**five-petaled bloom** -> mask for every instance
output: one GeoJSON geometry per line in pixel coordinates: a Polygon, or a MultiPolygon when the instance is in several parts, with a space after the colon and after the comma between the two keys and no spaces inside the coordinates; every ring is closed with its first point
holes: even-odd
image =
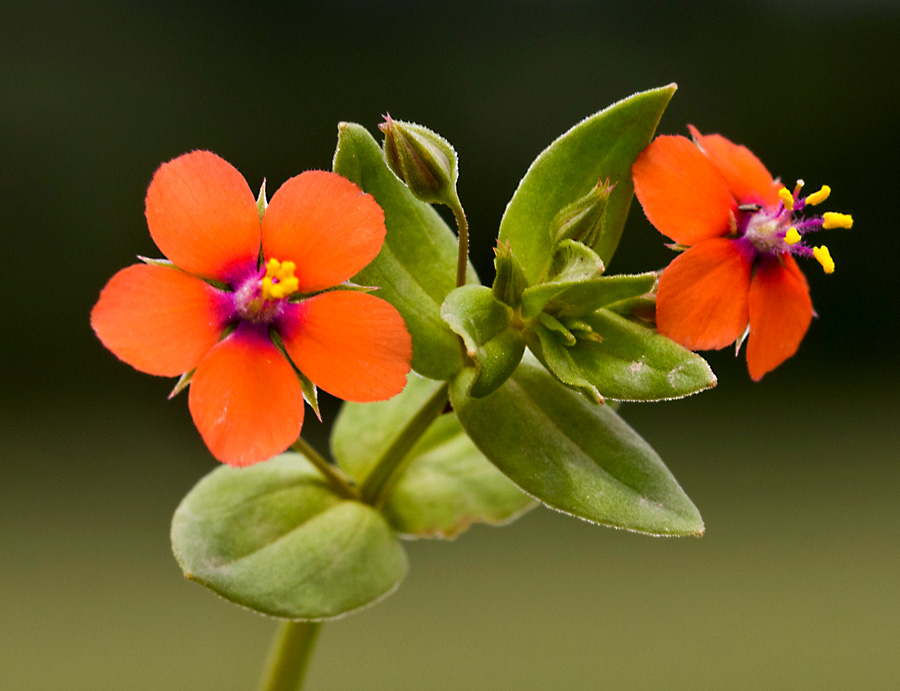
{"type": "Polygon", "coordinates": [[[152,239],[173,265],[157,263],[132,265],[115,274],[103,290],[90,318],[99,339],[118,357],[144,373],[173,377],[195,370],[190,385],[189,406],[195,424],[214,457],[228,464],[245,465],[268,459],[290,446],[299,437],[304,415],[303,392],[295,367],[320,388],[346,400],[366,402],[387,399],[403,389],[411,360],[411,340],[400,314],[388,301],[354,290],[326,290],[345,282],[374,259],[385,239],[384,213],[376,202],[351,182],[331,172],[309,171],[290,179],[274,194],[263,215],[247,182],[235,168],[211,152],[194,151],[161,166],[154,175],[146,197],[146,216],[152,239]]]}
{"type": "Polygon", "coordinates": [[[835,269],[827,247],[809,247],[801,241],[804,234],[824,228],[852,227],[851,216],[831,212],[819,217],[802,217],[808,207],[823,202],[831,192],[828,186],[801,198],[802,180],[792,192],[774,178],[752,152],[719,135],[703,135],[690,126],[693,142],[682,136],[659,136],[640,154],[632,169],[636,194],[649,220],[659,231],[686,249],[662,272],[658,286],[657,323],[659,332],[691,350],[720,349],[732,343],[740,344],[748,334],[747,360],[750,377],[757,381],[796,352],[814,315],[807,282],[792,255],[813,256],[829,274],[835,269]]]}

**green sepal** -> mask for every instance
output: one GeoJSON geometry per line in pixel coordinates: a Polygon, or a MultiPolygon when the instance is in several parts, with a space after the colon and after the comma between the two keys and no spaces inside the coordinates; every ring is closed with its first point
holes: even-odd
{"type": "Polygon", "coordinates": [[[512,308],[496,300],[491,289],[483,286],[466,285],[456,289],[447,296],[441,308],[441,315],[453,331],[463,339],[468,356],[474,363],[475,374],[469,395],[477,397],[486,395],[500,386],[516,368],[525,350],[525,341],[520,330],[514,327],[512,308]]]}
{"type": "Polygon", "coordinates": [[[341,283],[328,290],[337,290],[370,293],[380,290],[378,286],[369,286],[356,284],[348,280],[341,283]]]}
{"type": "Polygon", "coordinates": [[[288,452],[269,461],[246,468],[219,467],[200,481],[182,501],[173,517],[172,538],[173,552],[186,577],[199,583],[228,600],[267,615],[289,619],[316,620],[334,618],[373,603],[391,593],[403,579],[408,567],[406,554],[384,517],[370,506],[337,496],[316,468],[300,455],[288,452]]]}
{"type": "MultiPolygon", "coordinates": [[[[380,146],[361,125],[341,122],[333,167],[335,172],[351,180],[372,195],[385,212],[387,235],[381,251],[374,261],[352,279],[356,284],[380,286],[378,295],[395,306],[403,317],[413,341],[413,369],[427,377],[445,380],[454,376],[464,365],[463,354],[458,338],[441,318],[440,307],[448,293],[456,287],[457,237],[431,206],[418,200],[387,166],[380,146]]],[[[476,285],[479,281],[470,264],[467,281],[476,285]]]]}
{"type": "Polygon", "coordinates": [[[602,309],[578,319],[590,327],[593,333],[577,340],[576,345],[569,345],[556,333],[538,324],[532,328],[529,345],[537,356],[562,383],[581,389],[593,396],[595,391],[601,396],[624,401],[658,401],[684,397],[715,386],[717,379],[704,359],[654,331],[606,310],[602,309]]]}
{"type": "Polygon", "coordinates": [[[169,394],[167,398],[170,400],[174,398],[189,386],[196,370],[196,368],[182,374],[169,394]]]}
{"type": "Polygon", "coordinates": [[[486,457],[526,492],[550,507],[592,522],[657,535],[701,535],[704,529],[699,513],[655,451],[608,406],[594,406],[577,393],[554,380],[543,368],[527,355],[511,378],[490,396],[477,399],[466,396],[471,370],[464,370],[451,385],[450,397],[463,428],[486,457]]]}
{"type": "MultiPolygon", "coordinates": [[[[427,538],[453,538],[474,523],[503,524],[510,522],[534,505],[533,500],[522,492],[481,454],[461,428],[455,414],[450,412],[441,415],[415,444],[405,460],[405,468],[388,495],[382,510],[394,530],[405,536],[427,538]]],[[[410,374],[406,388],[397,396],[387,401],[367,404],[344,403],[332,429],[331,442],[332,452],[340,467],[361,484],[371,471],[373,462],[385,452],[406,424],[442,384],[410,374]]]]}
{"type": "Polygon", "coordinates": [[[153,266],[157,266],[165,268],[172,268],[179,269],[174,264],[174,263],[167,259],[159,259],[147,257],[141,255],[137,255],[137,259],[141,261],[142,263],[153,266]]]}
{"type": "Polygon", "coordinates": [[[522,317],[528,319],[543,310],[558,316],[575,317],[591,313],[602,307],[628,299],[648,294],[653,290],[657,280],[657,275],[654,271],[641,274],[601,276],[587,281],[567,282],[555,281],[527,288],[523,293],[522,302],[522,317]]]}
{"type": "Polygon", "coordinates": [[[508,242],[498,244],[495,248],[495,278],[492,288],[493,296],[500,302],[515,308],[520,306],[523,293],[528,285],[521,266],[512,251],[508,242]]]}
{"type": "Polygon", "coordinates": [[[633,194],[630,166],[641,151],[649,144],[664,110],[677,87],[672,85],[635,94],[582,121],[556,140],[536,158],[520,183],[501,220],[500,241],[509,240],[522,265],[529,283],[534,284],[545,274],[555,243],[553,221],[564,208],[583,197],[602,179],[615,184],[607,205],[603,233],[596,252],[607,267],[619,242],[633,194]]]}
{"type": "Polygon", "coordinates": [[[257,199],[257,210],[260,223],[262,223],[268,204],[266,194],[266,180],[263,179],[257,199]]]}
{"type": "Polygon", "coordinates": [[[289,362],[293,369],[301,388],[304,398],[313,410],[320,422],[322,419],[318,403],[317,390],[316,386],[295,364],[286,350],[280,335],[275,329],[269,329],[269,336],[273,343],[289,362]]]}
{"type": "Polygon", "coordinates": [[[554,219],[552,225],[554,238],[558,241],[569,239],[576,240],[592,248],[599,247],[605,229],[606,211],[610,195],[615,185],[601,182],[596,185],[583,197],[563,208],[554,219]]]}
{"type": "Polygon", "coordinates": [[[318,402],[317,391],[316,385],[301,371],[294,366],[294,370],[301,388],[305,400],[309,404],[319,421],[322,420],[318,402]]]}

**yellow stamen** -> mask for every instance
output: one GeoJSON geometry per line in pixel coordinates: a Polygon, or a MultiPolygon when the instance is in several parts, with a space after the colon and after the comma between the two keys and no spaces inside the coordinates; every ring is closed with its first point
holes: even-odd
{"type": "Polygon", "coordinates": [[[810,195],[806,199],[806,204],[811,205],[815,205],[819,204],[827,199],[831,192],[831,188],[827,185],[823,185],[820,190],[810,195]]]}
{"type": "Polygon", "coordinates": [[[853,222],[852,215],[833,212],[827,212],[823,214],[823,229],[844,228],[848,229],[852,227],[853,222]]]}
{"type": "Polygon", "coordinates": [[[825,273],[830,274],[834,272],[835,266],[834,262],[827,247],[826,246],[814,247],[813,252],[814,257],[822,266],[825,273]]]}
{"type": "Polygon", "coordinates": [[[784,239],[788,245],[794,245],[801,241],[801,236],[795,227],[791,227],[787,232],[784,239]]]}
{"type": "Polygon", "coordinates": [[[276,259],[270,259],[266,265],[266,274],[261,282],[262,296],[264,300],[274,300],[281,299],[297,291],[299,287],[299,281],[294,275],[295,263],[290,261],[280,262],[276,259]]]}
{"type": "Polygon", "coordinates": [[[777,193],[783,202],[785,208],[790,211],[793,210],[794,204],[794,199],[792,194],[787,188],[783,188],[777,193]]]}

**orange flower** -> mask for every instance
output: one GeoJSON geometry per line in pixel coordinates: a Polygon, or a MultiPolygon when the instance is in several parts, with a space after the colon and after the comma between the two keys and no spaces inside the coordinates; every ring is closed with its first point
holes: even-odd
{"type": "Polygon", "coordinates": [[[303,395],[295,367],[322,389],[346,400],[363,402],[388,399],[402,390],[411,364],[411,340],[399,312],[386,301],[365,293],[345,290],[325,291],[349,279],[377,256],[385,237],[384,213],[375,201],[351,182],[331,172],[309,171],[288,180],[273,196],[262,219],[250,187],[236,169],[213,153],[195,150],[161,166],[154,176],[146,197],[146,217],[153,240],[172,265],[140,264],[124,268],[108,282],[91,314],[92,327],[105,346],[135,369],[155,375],[176,376],[195,370],[190,386],[189,406],[195,424],[214,457],[228,464],[242,466],[268,459],[289,447],[300,434],[304,413],[303,395]],[[283,351],[272,341],[271,332],[279,335],[283,351]]]}
{"type": "Polygon", "coordinates": [[[753,153],[717,134],[704,136],[690,126],[693,142],[682,136],[659,136],[641,153],[632,168],[636,194],[650,223],[684,250],[662,273],[658,286],[657,323],[659,332],[691,350],[720,349],[732,343],[740,344],[748,334],[747,360],[750,376],[757,381],[796,352],[814,315],[807,282],[792,255],[812,256],[820,262],[827,274],[835,269],[827,248],[803,245],[802,235],[824,228],[852,226],[852,219],[845,214],[826,213],[821,217],[805,218],[800,215],[810,206],[823,202],[831,191],[827,186],[804,198],[799,197],[803,182],[799,181],[793,193],[776,181],[753,153]]]}

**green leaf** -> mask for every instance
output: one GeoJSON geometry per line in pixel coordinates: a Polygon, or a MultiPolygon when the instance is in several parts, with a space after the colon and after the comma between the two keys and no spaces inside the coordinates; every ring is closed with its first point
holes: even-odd
{"type": "Polygon", "coordinates": [[[566,282],[557,280],[528,288],[522,293],[522,318],[529,318],[546,309],[548,313],[562,317],[576,317],[591,313],[604,306],[649,293],[653,288],[657,279],[655,271],[642,274],[603,276],[586,281],[566,282]]]}
{"type": "Polygon", "coordinates": [[[607,267],[619,241],[633,194],[630,168],[637,156],[650,141],[664,110],[677,87],[672,85],[635,94],[582,121],[555,141],[537,157],[525,175],[508,206],[501,223],[500,240],[510,240],[512,250],[520,261],[531,284],[538,283],[548,268],[554,244],[552,224],[555,218],[565,207],[586,195],[603,178],[615,184],[608,203],[602,239],[596,251],[607,267]]]}
{"type": "MultiPolygon", "coordinates": [[[[437,419],[409,452],[406,468],[389,495],[382,509],[394,530],[407,536],[453,538],[473,523],[502,524],[511,521],[533,506],[534,502],[485,459],[462,430],[454,413],[447,413],[437,419]]],[[[331,438],[332,452],[341,468],[360,484],[369,473],[373,462],[389,447],[405,424],[434,393],[441,384],[411,374],[404,392],[387,401],[367,404],[345,403],[335,423],[331,438]]]]}
{"type": "Polygon", "coordinates": [[[579,394],[554,380],[547,371],[527,356],[504,386],[489,396],[477,399],[465,395],[471,371],[463,371],[451,385],[451,399],[463,428],[487,458],[524,490],[550,507],[592,522],[657,535],[699,535],[703,533],[703,523],[698,511],[653,449],[608,406],[592,404],[579,394]]]}
{"type": "MultiPolygon", "coordinates": [[[[413,340],[413,368],[425,376],[436,379],[449,379],[463,367],[463,355],[458,338],[441,318],[440,307],[448,293],[456,287],[457,242],[455,235],[431,206],[416,199],[407,187],[388,168],[379,145],[363,126],[351,123],[341,123],[333,170],[354,182],[373,196],[385,212],[387,234],[384,246],[375,260],[353,278],[354,283],[381,287],[376,294],[393,304],[402,315],[413,340]]],[[[479,283],[470,264],[468,282],[479,283]]]]}
{"type": "Polygon", "coordinates": [[[469,395],[478,397],[490,393],[500,386],[516,368],[524,352],[525,344],[521,331],[512,326],[512,310],[506,305],[496,300],[491,289],[486,287],[465,285],[449,293],[442,307],[441,314],[452,330],[461,336],[465,344],[468,356],[474,361],[476,372],[469,395]]]}
{"type": "Polygon", "coordinates": [[[657,401],[683,397],[715,386],[717,379],[704,359],[651,330],[606,310],[601,309],[580,319],[592,332],[571,346],[556,333],[537,324],[533,330],[538,336],[538,342],[529,342],[536,354],[563,383],[588,390],[595,389],[601,396],[628,401],[657,401]]]}
{"type": "Polygon", "coordinates": [[[287,453],[268,461],[245,468],[222,466],[203,478],[184,499],[175,513],[171,532],[174,554],[185,575],[228,600],[265,614],[283,618],[317,620],[336,617],[377,601],[394,591],[407,572],[407,557],[383,516],[371,507],[336,496],[318,471],[299,454],[287,453]]]}

